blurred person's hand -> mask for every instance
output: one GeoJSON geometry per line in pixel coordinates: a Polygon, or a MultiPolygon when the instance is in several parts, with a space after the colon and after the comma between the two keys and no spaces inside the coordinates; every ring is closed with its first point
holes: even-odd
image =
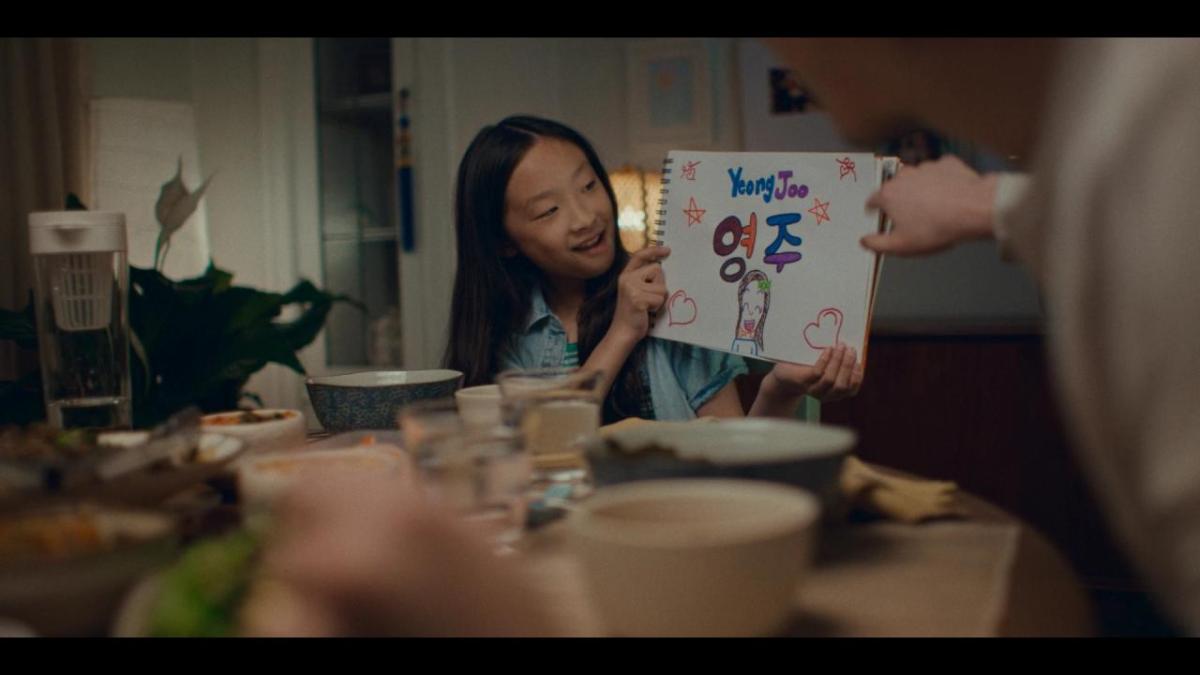
{"type": "Polygon", "coordinates": [[[273,533],[265,553],[262,579],[253,590],[242,618],[246,633],[258,635],[529,636],[562,633],[514,559],[497,557],[486,542],[452,515],[435,506],[410,485],[384,478],[325,477],[300,483],[278,506],[273,533]]]}
{"type": "Polygon", "coordinates": [[[904,256],[924,255],[943,251],[961,242],[993,236],[993,208],[998,177],[994,175],[981,176],[954,155],[947,155],[937,160],[904,167],[867,200],[867,207],[881,209],[894,223],[890,232],[865,236],[861,241],[863,246],[875,252],[904,256]]]}

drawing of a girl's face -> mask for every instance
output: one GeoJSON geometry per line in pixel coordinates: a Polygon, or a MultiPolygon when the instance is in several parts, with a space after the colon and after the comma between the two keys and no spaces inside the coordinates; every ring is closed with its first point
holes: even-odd
{"type": "Polygon", "coordinates": [[[763,337],[765,319],[769,310],[770,296],[770,281],[763,272],[756,270],[745,275],[739,287],[739,300],[738,323],[736,331],[736,339],[744,339],[753,340],[761,349],[763,337]]]}
{"type": "Polygon", "coordinates": [[[752,286],[746,290],[741,299],[740,315],[738,329],[739,337],[743,337],[753,339],[758,329],[759,324],[765,317],[766,298],[765,293],[752,286]]]}
{"type": "Polygon", "coordinates": [[[766,301],[765,292],[753,288],[748,289],[742,300],[742,317],[743,321],[752,321],[755,326],[763,316],[766,305],[766,301]]]}

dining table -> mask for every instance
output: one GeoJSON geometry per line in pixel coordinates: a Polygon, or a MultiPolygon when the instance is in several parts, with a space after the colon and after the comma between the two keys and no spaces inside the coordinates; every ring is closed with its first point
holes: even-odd
{"type": "MultiPolygon", "coordinates": [[[[861,517],[822,523],[815,560],[795,592],[793,614],[780,635],[802,637],[1087,637],[1095,634],[1094,614],[1081,584],[1061,553],[1040,533],[1016,517],[976,496],[958,491],[959,516],[914,524],[861,517]]],[[[529,533],[517,544],[517,554],[531,571],[538,589],[572,634],[583,636],[607,635],[588,597],[579,562],[571,552],[566,523],[559,521],[529,533]]]]}
{"type": "MultiPolygon", "coordinates": [[[[976,496],[956,490],[957,515],[914,524],[851,510],[846,517],[826,518],[820,524],[814,561],[795,591],[792,615],[778,635],[794,637],[1083,637],[1095,635],[1094,613],[1080,582],[1062,554],[1040,533],[1018,518],[976,496]]],[[[569,635],[588,637],[610,636],[589,599],[580,562],[571,549],[567,519],[559,519],[526,531],[509,552],[529,573],[529,579],[569,635]]],[[[237,524],[239,509],[227,501],[201,519],[226,531],[237,524]]],[[[206,489],[181,500],[180,504],[216,504],[216,496],[206,489]]],[[[920,477],[871,464],[873,470],[910,479],[920,477]]]]}

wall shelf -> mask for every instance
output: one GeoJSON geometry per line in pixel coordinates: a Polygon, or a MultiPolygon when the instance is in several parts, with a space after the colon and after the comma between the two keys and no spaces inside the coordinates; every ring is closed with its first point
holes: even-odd
{"type": "Polygon", "coordinates": [[[350,296],[365,305],[365,311],[349,306],[334,307],[327,324],[326,365],[330,369],[356,366],[393,367],[401,366],[399,255],[392,133],[391,40],[384,38],[319,38],[313,41],[316,72],[321,251],[324,280],[330,291],[350,296]]]}

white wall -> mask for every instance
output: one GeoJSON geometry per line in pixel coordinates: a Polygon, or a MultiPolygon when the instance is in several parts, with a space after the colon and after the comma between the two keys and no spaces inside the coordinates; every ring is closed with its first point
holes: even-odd
{"type": "MultiPolygon", "coordinates": [[[[315,153],[315,139],[310,124],[307,140],[286,135],[296,115],[273,104],[281,94],[302,101],[305,90],[294,85],[296,71],[309,76],[302,82],[311,87],[311,59],[305,64],[307,41],[245,38],[96,38],[88,41],[93,63],[92,98],[111,97],[151,99],[190,103],[194,111],[200,170],[214,176],[204,199],[212,260],[234,274],[235,284],[279,292],[293,285],[302,272],[311,273],[311,246],[301,251],[302,231],[316,227],[311,208],[298,204],[315,191],[315,171],[311,170],[312,157],[296,157],[282,165],[271,158],[306,146],[315,153]],[[266,54],[273,69],[265,80],[259,54],[266,54]],[[297,180],[314,185],[307,193],[294,194],[297,180]],[[281,182],[281,171],[293,174],[281,182]]],[[[247,390],[261,394],[269,405],[288,407],[304,405],[302,377],[285,368],[271,364],[248,382],[247,390]]]]}
{"type": "Polygon", "coordinates": [[[92,95],[96,98],[141,98],[172,101],[192,102],[191,73],[191,40],[186,38],[92,38],[87,40],[92,69],[92,95]]]}

